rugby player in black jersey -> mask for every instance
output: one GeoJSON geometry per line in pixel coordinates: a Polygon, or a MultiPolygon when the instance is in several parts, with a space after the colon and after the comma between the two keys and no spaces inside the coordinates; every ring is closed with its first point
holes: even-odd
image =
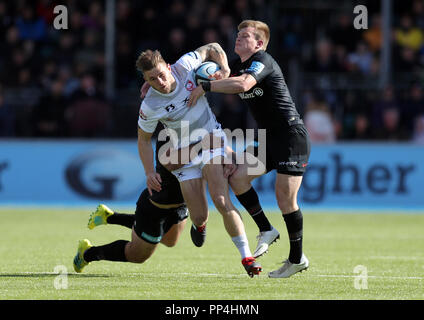
{"type": "MultiPolygon", "coordinates": [[[[286,278],[309,267],[309,261],[303,253],[302,243],[303,237],[303,217],[297,202],[297,196],[308,161],[310,153],[310,142],[307,131],[291,97],[282,72],[276,61],[265,51],[270,37],[269,27],[261,21],[245,20],[239,26],[234,49],[239,58],[230,63],[231,74],[229,78],[204,82],[192,92],[188,105],[194,106],[198,98],[208,91],[230,94],[238,94],[247,104],[260,129],[266,129],[266,170],[258,174],[248,174],[247,152],[244,160],[230,178],[230,185],[240,202],[250,214],[256,213],[255,218],[262,221],[262,229],[259,237],[258,250],[262,241],[266,249],[278,237],[278,233],[268,222],[263,212],[256,193],[250,184],[252,180],[274,169],[277,170],[275,189],[277,201],[286,225],[290,242],[290,251],[288,259],[284,262],[282,267],[269,273],[269,277],[278,278],[286,278]]],[[[258,154],[262,160],[264,155],[258,154]]]]}
{"type": "MultiPolygon", "coordinates": [[[[162,189],[159,191],[144,189],[137,202],[135,214],[116,213],[103,204],[99,205],[89,218],[88,227],[90,229],[103,224],[115,224],[124,226],[132,229],[131,241],[123,240],[118,240],[102,246],[93,246],[88,239],[80,240],[77,252],[73,262],[75,272],[81,272],[89,262],[103,260],[142,263],[148,259],[154,252],[159,242],[171,248],[176,244],[184,228],[188,214],[178,181],[175,176],[162,166],[156,157],[156,171],[160,176],[162,189]]],[[[156,145],[156,156],[160,148],[167,141],[158,141],[156,145]]]]}

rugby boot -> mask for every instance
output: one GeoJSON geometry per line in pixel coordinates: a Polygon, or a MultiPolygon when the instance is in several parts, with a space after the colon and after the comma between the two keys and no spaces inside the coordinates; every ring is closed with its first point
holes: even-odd
{"type": "Polygon", "coordinates": [[[73,264],[74,269],[77,273],[81,273],[84,267],[90,263],[84,260],[84,253],[90,248],[93,246],[90,242],[89,240],[85,239],[84,240],[80,240],[79,243],[76,256],[74,257],[73,264]]]}
{"type": "Polygon", "coordinates": [[[253,279],[254,275],[259,275],[262,270],[262,268],[260,264],[252,257],[247,257],[242,260],[242,264],[244,267],[249,276],[253,279]]]}
{"type": "Polygon", "coordinates": [[[283,266],[276,270],[269,272],[268,276],[271,278],[288,278],[296,273],[301,272],[308,269],[309,265],[309,261],[303,253],[299,264],[296,264],[292,263],[287,259],[283,264],[283,266]]]}
{"type": "Polygon", "coordinates": [[[260,234],[256,237],[258,241],[257,246],[253,254],[253,258],[257,258],[268,252],[268,249],[271,244],[277,241],[280,237],[280,235],[278,231],[273,227],[270,231],[266,231],[260,232],[260,234]]]}
{"type": "Polygon", "coordinates": [[[105,205],[101,204],[97,206],[96,211],[92,212],[89,218],[88,225],[88,229],[92,229],[97,226],[107,224],[107,218],[115,213],[109,208],[105,205]]]}
{"type": "Polygon", "coordinates": [[[206,224],[200,227],[196,227],[193,223],[190,231],[192,242],[193,242],[195,246],[199,247],[203,246],[204,243],[206,238],[206,224]]]}

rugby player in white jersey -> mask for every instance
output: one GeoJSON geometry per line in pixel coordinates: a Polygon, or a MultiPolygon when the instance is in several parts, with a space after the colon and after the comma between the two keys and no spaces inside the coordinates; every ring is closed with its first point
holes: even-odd
{"type": "MultiPolygon", "coordinates": [[[[139,154],[146,174],[148,190],[161,191],[161,179],[159,174],[155,171],[153,162],[154,156],[151,139],[158,123],[161,122],[168,130],[171,136],[177,135],[176,148],[184,148],[191,144],[201,141],[205,137],[195,133],[203,132],[221,135],[225,139],[225,135],[210,108],[206,97],[202,97],[197,100],[196,108],[188,108],[187,104],[192,90],[196,87],[193,71],[204,61],[213,61],[219,64],[221,69],[216,76],[221,79],[229,76],[229,68],[225,53],[218,43],[210,43],[184,55],[173,65],[166,64],[159,51],[147,50],[141,53],[136,62],[137,68],[143,73],[143,77],[150,87],[140,107],[138,123],[138,142],[139,154]]],[[[191,229],[192,239],[196,246],[202,246],[206,235],[205,230],[208,217],[208,205],[206,191],[206,182],[212,200],[223,218],[225,228],[240,253],[243,265],[250,276],[258,275],[262,269],[259,263],[252,257],[241,216],[230,200],[228,180],[224,175],[225,144],[213,149],[203,149],[197,158],[178,169],[172,171],[179,181],[182,193],[190,214],[193,225],[191,229]]]]}

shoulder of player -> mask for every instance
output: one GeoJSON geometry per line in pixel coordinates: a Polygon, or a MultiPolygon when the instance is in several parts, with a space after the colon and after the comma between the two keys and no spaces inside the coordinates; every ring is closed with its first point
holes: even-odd
{"type": "Polygon", "coordinates": [[[195,50],[188,52],[183,55],[182,57],[186,56],[191,58],[197,60],[201,59],[201,57],[199,53],[195,50]]]}
{"type": "Polygon", "coordinates": [[[201,63],[202,61],[200,54],[198,53],[194,50],[186,53],[181,56],[172,66],[175,70],[179,70],[181,68],[188,70],[194,69],[192,67],[193,62],[194,63],[201,63]]]}
{"type": "Polygon", "coordinates": [[[155,105],[153,100],[155,100],[150,96],[152,95],[146,95],[140,106],[140,110],[139,111],[140,117],[146,120],[146,119],[151,117],[154,115],[155,111],[153,111],[157,108],[153,107],[155,105]]]}
{"type": "Polygon", "coordinates": [[[278,62],[268,53],[262,50],[257,52],[254,56],[251,57],[254,59],[250,60],[253,62],[256,61],[263,65],[263,67],[273,74],[282,74],[281,68],[278,62]]]}
{"type": "Polygon", "coordinates": [[[253,55],[251,59],[253,61],[258,61],[262,62],[266,64],[267,63],[271,63],[275,61],[275,59],[268,53],[262,50],[260,50],[253,55]]]}

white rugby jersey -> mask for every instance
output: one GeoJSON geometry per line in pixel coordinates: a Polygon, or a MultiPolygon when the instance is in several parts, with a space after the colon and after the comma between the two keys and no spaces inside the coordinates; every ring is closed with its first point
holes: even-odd
{"type": "Polygon", "coordinates": [[[172,93],[164,94],[150,87],[140,107],[138,125],[143,131],[151,133],[155,131],[158,122],[161,122],[165,128],[175,130],[178,136],[177,147],[183,147],[189,144],[200,141],[202,137],[197,136],[195,129],[204,129],[208,132],[221,128],[212,111],[205,96],[200,97],[195,105],[189,108],[187,105],[191,91],[196,87],[195,83],[193,70],[197,68],[203,61],[200,56],[195,50],[182,56],[175,64],[171,65],[171,71],[176,81],[176,87],[172,93]]]}

